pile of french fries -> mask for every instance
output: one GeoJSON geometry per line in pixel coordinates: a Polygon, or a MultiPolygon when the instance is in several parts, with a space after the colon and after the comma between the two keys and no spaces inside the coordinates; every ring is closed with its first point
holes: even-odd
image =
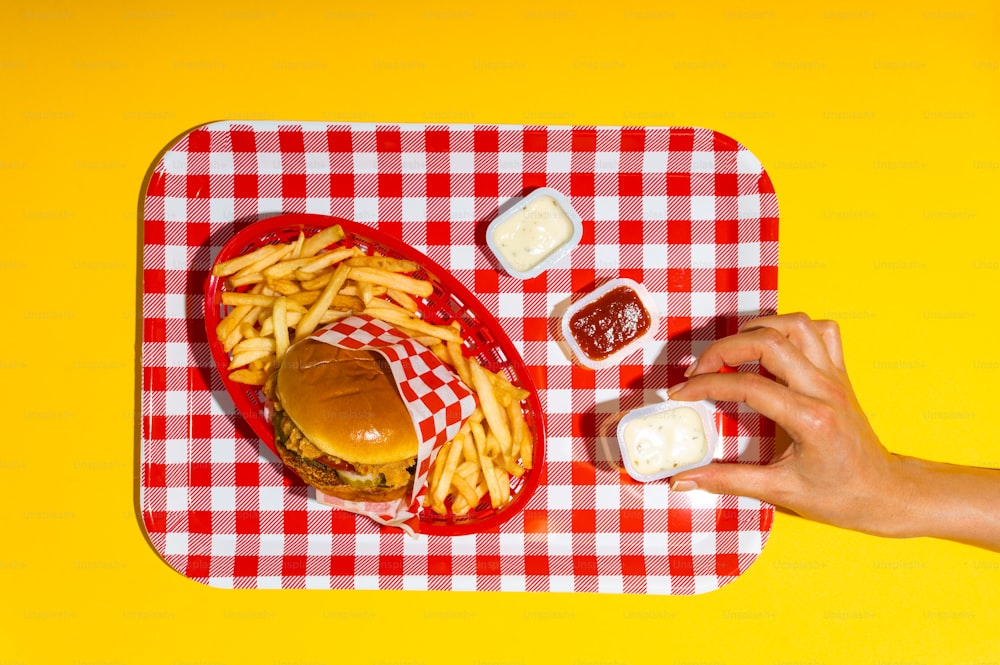
{"type": "Polygon", "coordinates": [[[358,247],[334,247],[346,237],[340,225],[331,226],[307,238],[301,231],[293,242],[268,245],[213,266],[213,275],[225,279],[226,289],[221,294],[221,303],[231,308],[215,328],[217,337],[230,357],[229,378],[235,382],[262,387],[292,342],[305,338],[323,325],[357,313],[380,319],[428,347],[476,393],[479,405],[457,435],[440,450],[431,472],[424,506],[442,515],[447,514],[449,504],[454,515],[465,515],[480,505],[487,493],[493,509],[510,502],[512,477],[521,477],[532,465],[533,437],[522,411],[528,392],[511,384],[502,372],[491,372],[463,354],[463,339],[458,325],[433,325],[420,318],[419,301],[434,293],[431,282],[411,276],[420,269],[413,261],[381,256],[368,256],[358,247]]]}
{"type": "Polygon", "coordinates": [[[465,358],[460,344],[448,341],[428,346],[442,361],[451,366],[467,386],[476,392],[478,407],[465,422],[456,436],[442,447],[431,470],[424,505],[440,515],[447,515],[450,495],[452,515],[463,516],[476,508],[488,493],[491,508],[498,508],[511,501],[510,486],[513,477],[520,477],[531,468],[534,448],[532,432],[525,419],[522,406],[529,395],[527,391],[512,385],[504,374],[483,368],[475,358],[465,358]]]}
{"type": "Polygon", "coordinates": [[[382,320],[427,345],[441,341],[462,342],[456,328],[429,324],[419,317],[418,299],[430,296],[434,288],[431,282],[409,276],[420,267],[411,261],[380,256],[368,256],[357,247],[328,248],[344,239],[344,232],[338,224],[307,238],[301,231],[295,241],[267,246],[213,266],[213,275],[226,278],[227,290],[221,293],[221,303],[232,308],[217,325],[216,335],[230,357],[229,378],[236,382],[262,387],[269,373],[281,359],[291,343],[309,336],[320,326],[353,314],[364,314],[382,320]]]}

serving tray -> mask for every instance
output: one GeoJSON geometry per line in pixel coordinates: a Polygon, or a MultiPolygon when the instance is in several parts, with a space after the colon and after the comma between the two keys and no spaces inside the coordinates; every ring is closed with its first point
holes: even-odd
{"type": "MultiPolygon", "coordinates": [[[[217,587],[492,590],[691,594],[714,590],[740,576],[758,557],[772,527],[773,507],[752,499],[670,491],[664,482],[641,485],[626,476],[613,434],[622,411],[659,400],[706,344],[734,332],[744,319],[777,310],[778,209],[773,187],[759,161],[741,143],[709,129],[685,128],[424,125],[226,121],[195,128],[167,149],[152,170],[143,205],[142,431],[139,486],[142,517],[151,543],[170,566],[192,579],[217,587]],[[406,536],[401,531],[319,505],[240,418],[215,372],[203,326],[203,287],[212,258],[232,235],[258,219],[289,212],[331,215],[366,224],[425,253],[465,285],[496,317],[523,358],[539,394],[546,425],[546,456],[537,490],[519,514],[483,534],[406,536]],[[617,276],[643,282],[663,316],[655,343],[616,367],[595,372],[572,364],[558,334],[558,317],[574,298],[617,276]],[[521,282],[503,273],[485,245],[485,226],[505,202],[540,185],[565,192],[585,222],[584,238],[570,256],[537,278],[521,282]]],[[[736,404],[720,404],[723,459],[759,462],[773,453],[774,423],[736,404]]]]}

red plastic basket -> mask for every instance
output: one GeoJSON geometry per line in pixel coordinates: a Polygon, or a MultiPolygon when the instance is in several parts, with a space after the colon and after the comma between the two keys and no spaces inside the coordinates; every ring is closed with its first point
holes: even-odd
{"type": "MultiPolygon", "coordinates": [[[[524,508],[538,484],[544,457],[544,420],[537,392],[522,359],[492,314],[453,276],[419,251],[368,226],[339,218],[310,214],[287,214],[261,220],[240,231],[225,244],[215,259],[215,263],[223,262],[268,244],[291,242],[302,230],[308,236],[337,223],[345,231],[345,239],[333,246],[357,246],[369,255],[376,253],[415,262],[422,267],[414,276],[432,282],[434,292],[418,304],[422,318],[432,324],[449,324],[456,321],[461,328],[465,354],[476,358],[482,366],[492,371],[503,371],[512,383],[530,392],[524,407],[524,415],[534,440],[532,467],[522,477],[511,477],[511,501],[500,509],[493,509],[487,500],[465,515],[441,515],[424,508],[419,515],[421,533],[441,535],[460,535],[488,530],[498,526],[524,508]]],[[[210,275],[206,281],[204,317],[212,356],[220,376],[236,407],[254,431],[277,457],[272,428],[264,413],[265,397],[259,388],[231,381],[228,376],[229,356],[216,336],[215,329],[230,308],[221,302],[221,294],[228,290],[224,279],[210,275]]]]}

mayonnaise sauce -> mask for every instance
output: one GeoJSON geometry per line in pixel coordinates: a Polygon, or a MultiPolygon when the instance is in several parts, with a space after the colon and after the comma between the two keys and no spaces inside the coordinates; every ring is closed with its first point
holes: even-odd
{"type": "Polygon", "coordinates": [[[624,430],[626,449],[633,468],[642,475],[650,475],[700,461],[707,454],[708,440],[700,414],[690,407],[680,407],[671,410],[650,414],[628,422],[624,430]]]}
{"type": "Polygon", "coordinates": [[[520,271],[528,271],[537,265],[557,249],[571,240],[574,230],[572,221],[555,199],[549,196],[540,196],[532,200],[493,229],[493,239],[498,250],[513,268],[520,271]]]}

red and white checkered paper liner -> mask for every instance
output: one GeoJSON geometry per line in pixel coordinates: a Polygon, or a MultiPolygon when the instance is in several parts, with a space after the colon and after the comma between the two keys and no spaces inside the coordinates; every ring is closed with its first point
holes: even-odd
{"type": "MultiPolygon", "coordinates": [[[[622,469],[613,430],[622,412],[657,400],[709,342],[733,333],[744,319],[777,310],[778,209],[773,187],[759,161],[741,143],[709,129],[671,127],[655,128],[218,122],[188,132],[156,163],[144,201],[143,366],[143,434],[140,485],[143,519],[152,544],[172,567],[191,578],[219,587],[494,590],[690,594],[714,590],[741,575],[759,555],[772,526],[773,508],[753,499],[669,491],[664,483],[637,484],[622,469]],[[201,316],[202,288],[214,255],[234,233],[260,218],[288,212],[309,212],[352,219],[399,238],[428,255],[469,287],[498,320],[528,365],[546,415],[546,460],[538,489],[522,512],[488,533],[417,537],[316,503],[239,418],[213,368],[201,316]],[[616,276],[643,282],[664,317],[654,343],[616,367],[595,372],[573,365],[556,334],[558,317],[573,299],[616,276]],[[571,255],[538,278],[521,282],[501,272],[485,245],[485,226],[503,203],[540,185],[564,191],[585,222],[584,237],[571,255]]],[[[769,458],[775,441],[773,423],[736,404],[720,404],[723,460],[755,462],[769,458]]]]}
{"type": "Polygon", "coordinates": [[[317,500],[327,505],[369,517],[380,523],[401,528],[412,535],[411,522],[419,513],[419,502],[426,492],[426,480],[434,456],[443,444],[457,435],[462,424],[476,408],[476,401],[469,389],[426,347],[384,323],[367,317],[352,316],[341,320],[314,334],[311,339],[346,349],[375,351],[385,358],[413,423],[419,443],[412,495],[394,501],[377,503],[349,501],[318,493],[317,500]]]}

